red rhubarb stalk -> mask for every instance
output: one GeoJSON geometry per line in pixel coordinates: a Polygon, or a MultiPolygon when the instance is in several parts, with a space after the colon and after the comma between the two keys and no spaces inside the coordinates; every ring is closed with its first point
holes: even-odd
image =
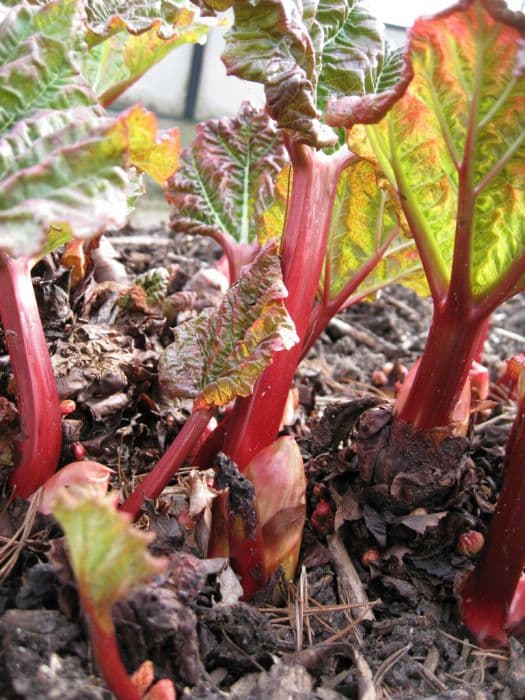
{"type": "Polygon", "coordinates": [[[122,503],[121,510],[130,514],[134,519],[138,517],[145,499],[154,499],[159,495],[169,481],[183,464],[186,458],[205,429],[214,412],[213,408],[198,410],[192,413],[178,434],[174,441],[153,469],[129,497],[122,503]]]}
{"type": "Polygon", "coordinates": [[[477,314],[463,315],[455,309],[453,304],[446,304],[441,310],[436,308],[424,350],[412,385],[402,404],[396,407],[396,414],[399,419],[422,429],[428,429],[452,424],[452,416],[464,389],[473,360],[478,356],[480,344],[485,337],[486,329],[486,318],[480,319],[477,314]]]}
{"type": "Polygon", "coordinates": [[[30,261],[26,258],[12,259],[4,255],[0,261],[0,312],[16,385],[21,437],[19,445],[19,459],[11,479],[17,495],[26,498],[39,488],[56,471],[61,449],[61,414],[58,394],[46,341],[33,289],[30,272],[30,261]]]}
{"type": "MultiPolygon", "coordinates": [[[[101,623],[96,614],[88,614],[87,617],[92,645],[98,667],[108,687],[118,700],[141,700],[141,693],[125,670],[117,644],[115,630],[112,623],[108,629],[101,623]]],[[[84,606],[87,601],[83,601],[84,606]]]]}
{"type": "Polygon", "coordinates": [[[307,332],[310,317],[320,280],[338,180],[342,170],[350,164],[355,157],[345,148],[330,157],[305,145],[289,141],[288,148],[293,168],[293,179],[281,251],[283,277],[288,293],[285,306],[294,322],[300,342],[290,350],[278,353],[270,366],[258,380],[252,396],[237,401],[232,416],[231,429],[226,438],[224,450],[237,464],[241,473],[258,452],[275,441],[286,400],[301,353],[302,342],[307,332]]]}
{"type": "Polygon", "coordinates": [[[517,414],[508,440],[504,468],[504,480],[495,512],[491,521],[485,545],[480,560],[461,588],[461,605],[464,622],[480,643],[486,646],[506,644],[507,640],[507,629],[525,619],[525,607],[523,570],[525,566],[525,538],[523,534],[523,524],[525,520],[525,481],[523,473],[525,462],[525,398],[522,393],[517,414]]]}

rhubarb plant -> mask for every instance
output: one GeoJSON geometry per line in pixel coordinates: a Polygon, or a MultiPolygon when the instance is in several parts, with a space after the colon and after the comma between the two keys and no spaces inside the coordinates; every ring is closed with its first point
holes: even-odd
{"type": "MultiPolygon", "coordinates": [[[[111,615],[112,606],[120,599],[126,597],[135,589],[166,570],[167,559],[151,556],[146,549],[154,535],[140,532],[131,525],[130,517],[116,509],[117,494],[103,496],[84,491],[77,486],[61,490],[53,507],[53,513],[65,532],[67,550],[77,585],[82,608],[86,616],[93,650],[98,667],[109,688],[118,700],[138,700],[148,697],[148,693],[142,693],[137,684],[127,673],[119,652],[114,624],[111,615]]],[[[161,681],[165,698],[175,697],[171,681],[161,681]]],[[[150,689],[151,697],[155,697],[154,686],[150,689]]]]}
{"type": "Polygon", "coordinates": [[[525,72],[523,66],[524,14],[512,12],[497,0],[469,0],[458,4],[432,18],[417,20],[409,35],[409,52],[414,78],[404,96],[378,125],[367,127],[369,140],[384,171],[398,190],[403,209],[418,248],[433,299],[434,315],[423,355],[395,409],[397,419],[420,429],[431,429],[447,426],[452,433],[464,431],[469,409],[468,374],[486,330],[489,317],[501,303],[525,288],[525,244],[523,224],[525,217],[525,127],[522,115],[525,103],[525,72]]]}
{"type": "MultiPolygon", "coordinates": [[[[279,355],[289,350],[299,340],[285,306],[286,290],[283,285],[276,241],[265,244],[252,264],[242,269],[238,283],[229,289],[218,310],[205,310],[199,316],[176,327],[173,343],[169,345],[161,358],[159,369],[159,382],[166,397],[172,399],[193,398],[192,413],[164,455],[124,503],[121,509],[137,517],[146,498],[151,499],[158,496],[197,444],[219,407],[229,405],[235,398],[249,396],[258,378],[279,355]]],[[[282,565],[291,577],[297,562],[305,516],[305,478],[301,455],[295,441],[291,440],[269,448],[258,456],[262,478],[249,481],[236,473],[227,475],[217,472],[216,485],[221,492],[213,511],[213,528],[208,556],[229,556],[241,578],[245,597],[249,597],[264,584],[275,569],[282,565]],[[275,498],[275,488],[279,488],[280,498],[275,498]]],[[[230,461],[225,458],[217,462],[230,466],[230,461]]]]}
{"type": "MultiPolygon", "coordinates": [[[[404,238],[407,229],[394,190],[379,171],[374,157],[361,158],[347,147],[345,130],[356,124],[376,122],[403,93],[412,75],[399,52],[388,49],[384,43],[380,26],[360,3],[291,3],[272,0],[220,3],[220,9],[232,5],[235,18],[223,59],[230,74],[264,83],[267,101],[266,110],[281,131],[291,167],[281,172],[273,193],[275,203],[251,224],[251,209],[239,207],[239,202],[250,204],[250,192],[259,175],[244,168],[244,183],[236,146],[232,153],[229,142],[238,143],[240,135],[224,143],[225,121],[202,126],[193,148],[186,155],[182,174],[175,176],[167,195],[177,207],[171,222],[187,231],[209,233],[231,252],[231,221],[237,229],[237,240],[279,241],[282,273],[288,293],[286,304],[300,342],[279,354],[257,381],[250,396],[237,398],[229,414],[209,443],[223,450],[253,482],[259,510],[264,511],[263,483],[275,481],[268,460],[280,461],[282,447],[273,451],[296,366],[324,325],[349,299],[370,295],[387,280],[417,275],[418,265],[413,246],[404,238]],[[267,476],[259,479],[256,475],[258,469],[267,476]],[[223,170],[229,175],[223,187],[223,170]],[[239,212],[233,220],[231,212],[239,212]]],[[[272,544],[269,536],[260,553],[242,532],[236,514],[232,514],[228,552],[241,576],[246,596],[255,591],[276,564],[277,558],[270,564],[272,544]]],[[[214,514],[223,522],[227,510],[217,498],[214,514]]],[[[235,253],[229,253],[230,272],[236,275],[235,253]]],[[[242,129],[248,115],[246,108],[239,119],[242,129]]]]}
{"type": "Polygon", "coordinates": [[[61,416],[55,382],[30,277],[31,268],[38,256],[51,251],[72,237],[87,238],[99,235],[110,226],[122,226],[127,219],[130,192],[138,190],[138,178],[126,169],[131,165],[158,175],[164,167],[175,168],[178,154],[175,133],[158,140],[150,115],[135,109],[117,120],[109,119],[101,108],[81,69],[86,48],[83,40],[85,23],[83,5],[73,0],[54,0],[41,7],[23,2],[4,9],[0,18],[0,312],[16,384],[21,432],[19,460],[11,479],[17,494],[26,498],[52,475],[57,466],[61,444],[61,416]],[[159,166],[159,152],[164,162],[159,166]]]}
{"type": "Polygon", "coordinates": [[[308,4],[262,0],[252,3],[232,2],[236,22],[227,36],[227,44],[223,59],[229,73],[264,84],[268,113],[285,133],[285,143],[293,171],[281,239],[281,254],[283,277],[288,293],[287,308],[294,321],[300,341],[293,349],[279,356],[258,382],[251,397],[236,402],[224,450],[243,471],[256,454],[275,440],[289,389],[309,331],[311,314],[324,272],[327,247],[337,202],[342,174],[356,165],[360,158],[346,146],[344,129],[357,124],[377,121],[403,93],[411,77],[400,53],[385,46],[380,25],[362,4],[352,2],[308,4]],[[262,427],[258,421],[260,415],[266,416],[262,427]]]}

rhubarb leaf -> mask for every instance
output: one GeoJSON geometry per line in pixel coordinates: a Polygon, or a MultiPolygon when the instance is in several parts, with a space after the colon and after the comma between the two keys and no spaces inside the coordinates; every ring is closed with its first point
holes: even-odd
{"type": "Polygon", "coordinates": [[[183,151],[181,167],[169,182],[166,191],[167,200],[174,206],[170,227],[177,232],[209,235],[220,241],[221,237],[230,237],[238,243],[251,243],[256,237],[259,217],[273,199],[273,179],[285,162],[285,152],[280,132],[264,112],[244,102],[238,115],[233,119],[210,120],[197,125],[195,137],[191,146],[183,151]]]}
{"type": "Polygon", "coordinates": [[[379,125],[367,131],[386,172],[390,164],[434,294],[440,299],[446,294],[452,275],[452,260],[456,256],[458,276],[465,280],[474,303],[493,294],[493,303],[523,287],[525,240],[525,132],[523,117],[525,106],[525,72],[523,68],[523,44],[525,17],[522,13],[501,12],[501,4],[493,0],[468,0],[432,18],[418,20],[410,33],[410,56],[415,76],[406,94],[379,125]]]}
{"type": "MultiPolygon", "coordinates": [[[[414,241],[409,236],[408,226],[400,206],[395,190],[378,168],[369,145],[366,159],[353,163],[342,172],[338,183],[328,239],[325,272],[321,281],[320,297],[329,303],[339,297],[340,304],[345,306],[355,300],[370,296],[388,284],[399,283],[412,289],[422,296],[428,295],[428,289],[414,241]]],[[[286,214],[289,190],[291,185],[292,171],[287,165],[276,179],[274,201],[264,213],[257,235],[261,245],[267,240],[280,238],[286,214]]]]}
{"type": "Polygon", "coordinates": [[[227,45],[223,57],[228,73],[265,85],[268,113],[298,141],[320,148],[334,145],[339,138],[329,125],[349,127],[358,122],[369,123],[379,120],[404,91],[411,76],[399,54],[386,53],[381,28],[361,2],[354,0],[321,1],[317,4],[304,0],[254,0],[248,3],[238,0],[233,3],[235,24],[226,37],[227,45]]]}
{"type": "Polygon", "coordinates": [[[199,17],[195,7],[187,0],[179,0],[175,2],[135,2],[123,4],[115,1],[101,4],[88,3],[88,14],[91,32],[88,36],[90,49],[84,62],[84,70],[101,104],[107,106],[170,52],[183,44],[203,42],[209,30],[216,22],[208,18],[199,17]]]}
{"type": "Polygon", "coordinates": [[[158,184],[163,185],[168,178],[172,175],[178,166],[179,156],[179,130],[175,128],[158,133],[156,116],[141,106],[137,105],[121,115],[120,121],[124,124],[127,131],[129,140],[129,160],[135,167],[151,176],[158,184]]]}
{"type": "Polygon", "coordinates": [[[286,290],[283,284],[276,243],[270,243],[265,246],[252,265],[243,269],[238,283],[229,289],[217,310],[204,310],[198,317],[176,327],[173,341],[161,357],[159,369],[159,381],[164,391],[172,398],[194,398],[194,410],[228,404],[234,397],[250,395],[257,377],[270,365],[274,353],[291,347],[298,342],[294,327],[284,305],[286,290]]]}
{"type": "Polygon", "coordinates": [[[23,4],[15,6],[5,14],[0,24],[0,249],[14,256],[36,254],[45,245],[49,227],[53,226],[53,236],[58,239],[67,222],[79,238],[95,235],[111,225],[124,225],[128,211],[127,197],[128,179],[125,169],[127,162],[127,141],[120,125],[104,117],[89,86],[78,69],[83,49],[80,5],[73,0],[56,0],[41,8],[23,4]]]}
{"type": "Polygon", "coordinates": [[[408,235],[408,228],[395,191],[373,162],[362,160],[345,169],[339,179],[327,247],[327,274],[321,284],[329,283],[329,289],[323,291],[323,297],[328,300],[341,296],[366,296],[393,282],[402,283],[423,295],[429,293],[414,242],[408,235]]]}
{"type": "Polygon", "coordinates": [[[97,619],[98,623],[107,629],[112,628],[111,607],[117,600],[128,595],[132,591],[166,569],[166,560],[152,557],[148,552],[148,546],[154,535],[139,531],[131,525],[130,516],[116,509],[116,499],[114,495],[102,496],[85,493],[76,486],[64,490],[53,506],[53,514],[59,522],[65,533],[69,556],[84,608],[97,619]]]}
{"type": "Polygon", "coordinates": [[[154,27],[162,38],[167,39],[177,33],[177,23],[185,20],[184,16],[192,14],[194,7],[186,0],[129,0],[124,3],[120,0],[85,0],[87,22],[91,35],[88,39],[89,43],[97,42],[96,37],[106,38],[123,30],[138,35],[154,27]]]}

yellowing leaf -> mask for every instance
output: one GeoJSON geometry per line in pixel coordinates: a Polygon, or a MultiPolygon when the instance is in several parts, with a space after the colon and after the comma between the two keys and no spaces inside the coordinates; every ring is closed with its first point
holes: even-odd
{"type": "Polygon", "coordinates": [[[177,168],[179,156],[179,129],[174,128],[159,134],[157,130],[157,120],[155,114],[146,110],[138,104],[124,113],[121,118],[128,131],[130,163],[142,172],[146,172],[161,185],[170,177],[177,168]]]}
{"type": "Polygon", "coordinates": [[[332,218],[327,249],[327,269],[329,277],[321,283],[329,285],[329,289],[323,292],[324,298],[331,300],[343,293],[342,302],[349,294],[360,295],[375,291],[394,282],[402,283],[414,289],[420,294],[429,293],[414,242],[408,236],[408,228],[395,191],[373,162],[361,159],[344,170],[339,180],[332,218]]]}

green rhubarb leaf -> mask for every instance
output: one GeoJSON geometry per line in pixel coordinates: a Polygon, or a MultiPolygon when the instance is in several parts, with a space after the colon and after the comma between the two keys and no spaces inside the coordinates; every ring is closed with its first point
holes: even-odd
{"type": "Polygon", "coordinates": [[[417,20],[410,34],[410,56],[415,76],[406,94],[378,126],[368,128],[370,138],[386,173],[390,171],[395,178],[412,231],[417,241],[434,295],[443,299],[451,279],[454,250],[458,261],[458,272],[467,283],[474,301],[489,297],[491,291],[513,293],[523,286],[520,270],[524,268],[525,240],[525,77],[523,55],[525,16],[521,13],[503,12],[501,3],[491,0],[469,0],[433,18],[417,20]]]}
{"type": "Polygon", "coordinates": [[[260,374],[270,365],[275,352],[289,349],[298,342],[293,323],[283,303],[287,293],[282,281],[277,245],[274,241],[266,245],[251,266],[243,269],[238,283],[229,289],[217,311],[206,309],[196,318],[180,325],[174,331],[174,340],[161,357],[159,368],[159,381],[164,391],[172,398],[194,398],[194,410],[227,404],[237,396],[248,396],[260,374]]]}
{"type": "Polygon", "coordinates": [[[273,199],[273,178],[285,163],[285,152],[280,131],[264,112],[244,102],[238,115],[232,119],[210,120],[197,125],[195,138],[191,146],[183,151],[181,167],[169,182],[166,191],[167,200],[173,205],[171,225],[176,232],[209,235],[220,241],[222,237],[228,237],[239,243],[251,243],[256,237],[259,218],[273,199]]]}
{"type": "Polygon", "coordinates": [[[78,67],[82,56],[82,5],[74,0],[55,0],[41,8],[21,3],[8,10],[0,24],[0,249],[14,256],[36,254],[46,245],[50,226],[55,240],[60,240],[68,225],[78,237],[95,236],[110,225],[123,225],[127,216],[127,137],[121,126],[106,118],[78,67]]]}
{"type": "Polygon", "coordinates": [[[87,37],[91,48],[84,62],[84,70],[100,102],[106,107],[176,47],[189,43],[203,43],[210,29],[216,22],[209,18],[199,17],[197,9],[187,0],[175,2],[126,2],[87,3],[90,32],[87,37]]]}
{"type": "Polygon", "coordinates": [[[358,0],[321,0],[317,3],[306,0],[237,0],[232,3],[236,22],[226,37],[227,45],[223,58],[229,73],[261,83],[265,86],[267,106],[270,115],[299,141],[320,148],[334,145],[339,140],[329,125],[349,127],[356,123],[371,123],[379,120],[404,91],[411,76],[400,54],[386,51],[381,27],[358,0]]]}
{"type": "Polygon", "coordinates": [[[409,286],[421,295],[429,294],[414,241],[409,238],[408,227],[393,187],[370,160],[361,160],[345,169],[339,179],[327,247],[326,274],[321,285],[329,284],[329,289],[323,291],[323,297],[328,301],[341,297],[341,303],[350,296],[366,296],[394,282],[409,286]]]}
{"type": "Polygon", "coordinates": [[[72,486],[63,491],[53,506],[53,513],[64,531],[70,560],[84,608],[91,615],[95,616],[99,624],[107,629],[111,627],[111,609],[114,603],[165,570],[167,560],[152,557],[146,549],[153,538],[152,534],[139,531],[132,526],[130,516],[116,510],[116,498],[112,495],[102,496],[84,492],[80,488],[72,486]]]}

